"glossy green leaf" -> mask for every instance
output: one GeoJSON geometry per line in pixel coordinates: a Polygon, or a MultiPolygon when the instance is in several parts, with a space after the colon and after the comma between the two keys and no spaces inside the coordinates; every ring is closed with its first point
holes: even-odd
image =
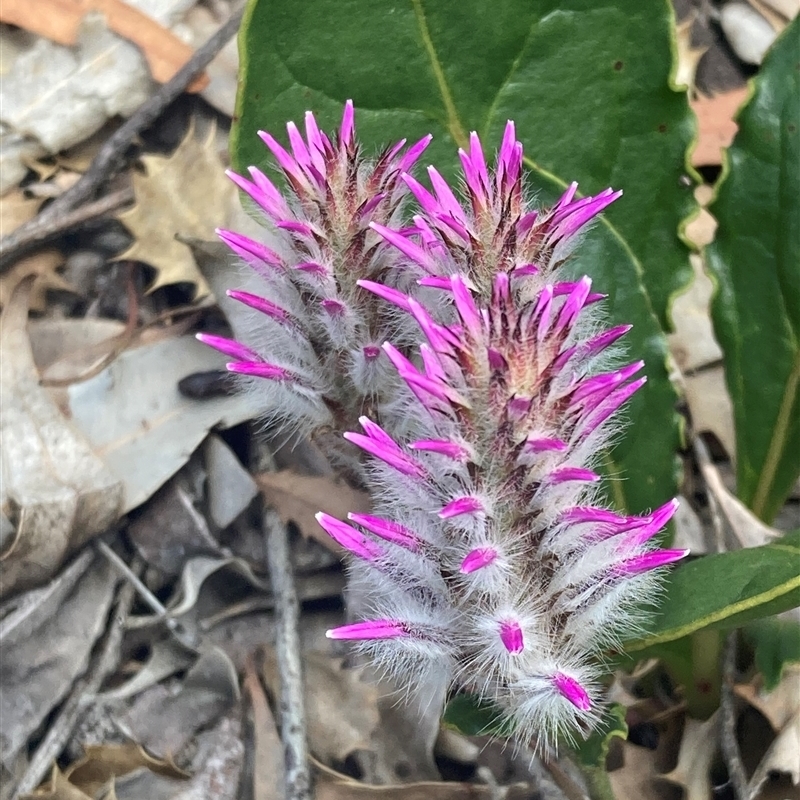
{"type": "Polygon", "coordinates": [[[785,665],[800,662],[800,624],[795,620],[771,618],[755,621],[744,627],[744,637],[753,649],[755,665],[763,677],[765,687],[769,692],[778,685],[785,665]]]}
{"type": "Polygon", "coordinates": [[[607,709],[599,726],[589,737],[575,746],[574,750],[581,764],[586,767],[604,769],[612,738],[626,739],[628,734],[628,726],[626,720],[626,709],[621,705],[615,702],[607,709]]]}
{"type": "Polygon", "coordinates": [[[489,702],[480,700],[476,695],[465,693],[460,693],[453,696],[446,705],[442,720],[443,724],[467,736],[490,735],[507,738],[513,734],[513,725],[500,709],[489,702]]]}
{"type": "Polygon", "coordinates": [[[657,317],[665,318],[669,297],[688,280],[689,267],[677,232],[695,206],[684,163],[694,126],[684,94],[670,89],[672,16],[668,1],[644,5],[638,0],[616,0],[602,4],[587,0],[412,0],[391,4],[362,0],[308,0],[302,3],[251,0],[240,39],[243,71],[233,136],[233,162],[241,168],[267,160],[255,132],[262,127],[280,135],[286,120],[299,118],[310,107],[328,130],[338,124],[344,100],[354,98],[359,136],[371,150],[405,137],[412,141],[432,131],[435,137],[424,158],[452,177],[455,173],[457,147],[465,145],[469,130],[477,130],[490,150],[498,147],[505,120],[513,118],[526,149],[529,183],[546,203],[552,201],[571,180],[579,180],[582,192],[596,192],[610,185],[624,189],[625,195],[586,236],[571,268],[592,275],[597,288],[609,294],[609,320],[636,325],[627,340],[632,354],[647,359],[649,384],[628,406],[633,428],[609,457],[605,472],[615,477],[610,490],[618,506],[634,511],[652,508],[675,492],[676,451],[679,439],[673,390],[667,379],[665,342],[657,317]]]}
{"type": "Polygon", "coordinates": [[[724,351],[727,382],[735,410],[738,494],[763,520],[772,521],[800,473],[800,17],[783,32],[766,58],[755,82],[754,94],[738,117],[739,131],[727,154],[727,163],[711,212],[720,221],[715,241],[707,250],[707,262],[717,279],[718,291],[712,307],[716,335],[724,351]]]}
{"type": "Polygon", "coordinates": [[[800,605],[800,530],[788,534],[772,543],[758,547],[702,557],[676,568],[669,578],[657,616],[647,636],[625,644],[625,652],[639,658],[644,650],[669,642],[673,642],[704,628],[734,628],[756,619],[767,617],[800,605]]]}

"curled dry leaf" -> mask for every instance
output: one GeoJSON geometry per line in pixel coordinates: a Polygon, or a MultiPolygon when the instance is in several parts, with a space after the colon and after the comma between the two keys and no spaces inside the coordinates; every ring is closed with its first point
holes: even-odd
{"type": "Polygon", "coordinates": [[[336,553],[344,552],[323,530],[316,521],[315,514],[320,510],[344,521],[348,512],[368,513],[371,509],[369,497],[366,493],[352,489],[343,482],[332,478],[302,475],[292,470],[283,470],[275,473],[262,473],[256,476],[256,480],[267,502],[274,508],[285,523],[294,522],[304,537],[314,539],[336,553]]]}
{"type": "MultiPolygon", "coordinates": [[[[303,654],[303,665],[309,746],[316,757],[326,764],[343,763],[354,751],[370,749],[372,737],[380,721],[377,705],[378,693],[374,686],[363,680],[363,669],[344,668],[343,660],[318,651],[308,651],[303,654]]],[[[280,680],[275,653],[271,648],[266,650],[264,669],[266,683],[274,697],[280,697],[280,680]]]]}
{"type": "MultiPolygon", "coordinates": [[[[17,26],[63,45],[73,46],[77,43],[80,26],[85,15],[91,11],[96,11],[102,14],[109,29],[137,45],[144,54],[153,77],[158,82],[166,82],[191,58],[193,50],[161,24],[129,3],[122,0],[4,0],[0,16],[0,21],[17,26]]],[[[208,78],[200,75],[187,90],[198,91],[208,85],[208,78]]]]}
{"type": "Polygon", "coordinates": [[[147,174],[133,174],[133,184],[137,204],[117,217],[134,235],[135,243],[118,258],[142,261],[156,269],[158,274],[150,290],[166,285],[183,282],[196,284],[198,297],[207,294],[209,289],[196,264],[189,246],[176,239],[176,234],[186,239],[211,239],[216,227],[227,225],[237,199],[235,187],[224,174],[224,167],[217,152],[215,131],[212,126],[204,141],[198,140],[192,124],[186,136],[170,157],[146,155],[142,158],[147,174]]]}
{"type": "Polygon", "coordinates": [[[731,144],[738,129],[735,119],[736,113],[750,93],[747,87],[740,87],[709,97],[700,95],[690,99],[690,104],[697,118],[698,124],[698,138],[691,154],[691,161],[694,166],[713,166],[722,164],[722,152],[731,144]]]}
{"type": "Polygon", "coordinates": [[[283,747],[279,733],[266,696],[251,658],[248,658],[244,668],[244,686],[249,696],[253,717],[254,758],[253,773],[253,800],[282,800],[284,792],[284,772],[283,747]]]}
{"type": "Polygon", "coordinates": [[[673,770],[658,777],[669,782],[684,788],[684,800],[713,800],[713,789],[710,772],[712,763],[718,749],[718,722],[719,712],[715,712],[708,720],[702,722],[687,717],[679,751],[678,762],[673,770]]]}
{"type": "Polygon", "coordinates": [[[95,453],[77,428],[62,415],[55,403],[40,385],[26,328],[31,278],[19,283],[0,319],[0,466],[2,477],[2,505],[16,525],[16,535],[10,547],[2,554],[0,595],[49,578],[68,553],[115,523],[121,510],[122,488],[118,480],[95,453]]]}
{"type": "Polygon", "coordinates": [[[105,561],[87,553],[80,557],[46,586],[14,600],[15,608],[0,622],[0,650],[2,654],[2,680],[0,684],[0,716],[2,723],[0,734],[0,759],[7,768],[54,707],[66,696],[75,681],[86,669],[93,646],[105,628],[117,578],[105,561]]]}
{"type": "Polygon", "coordinates": [[[696,14],[693,13],[676,25],[675,34],[675,39],[677,47],[677,68],[673,80],[676,86],[685,87],[690,95],[694,93],[695,77],[699,62],[707,50],[708,46],[698,47],[693,46],[691,39],[691,33],[696,14]]]}

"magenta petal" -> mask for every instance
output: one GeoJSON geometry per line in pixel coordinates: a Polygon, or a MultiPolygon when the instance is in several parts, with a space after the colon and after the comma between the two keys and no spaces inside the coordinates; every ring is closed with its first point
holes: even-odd
{"type": "Polygon", "coordinates": [[[409,301],[410,297],[396,289],[377,282],[362,279],[356,282],[358,286],[374,294],[406,311],[410,311],[411,307],[409,301]]]}
{"type": "Polygon", "coordinates": [[[353,143],[355,127],[354,112],[354,107],[352,99],[348,99],[344,105],[342,121],[341,123],[339,137],[340,142],[348,149],[353,143]]]}
{"type": "Polygon", "coordinates": [[[240,374],[274,380],[285,381],[295,381],[298,379],[290,371],[280,366],[263,362],[237,361],[226,364],[228,371],[240,374]]]}
{"type": "Polygon", "coordinates": [[[406,454],[392,440],[392,444],[353,432],[345,432],[342,437],[381,460],[394,469],[402,474],[423,479],[426,475],[424,467],[406,454]]]}
{"type": "Polygon", "coordinates": [[[374,561],[383,555],[383,549],[370,540],[359,531],[351,526],[323,512],[318,512],[315,517],[321,527],[341,546],[355,555],[369,561],[374,561]]]}
{"type": "Polygon", "coordinates": [[[279,256],[274,252],[262,244],[235,232],[222,229],[216,229],[216,235],[238,255],[250,263],[255,259],[276,267],[281,267],[283,263],[279,256]]]}
{"type": "Polygon", "coordinates": [[[373,361],[380,356],[381,348],[377,345],[367,345],[362,348],[362,353],[364,357],[367,361],[373,361]]]}
{"type": "Polygon", "coordinates": [[[615,412],[637,391],[646,383],[647,377],[643,376],[638,379],[620,387],[613,391],[595,410],[591,412],[581,424],[581,434],[586,436],[596,429],[615,412]]]}
{"type": "Polygon", "coordinates": [[[663,549],[657,550],[625,560],[619,565],[618,570],[621,574],[626,574],[630,575],[657,568],[678,561],[689,555],[690,551],[687,549],[663,549]]]}
{"type": "Polygon", "coordinates": [[[552,451],[562,452],[567,449],[568,445],[562,440],[555,438],[533,438],[529,437],[526,442],[525,447],[525,451],[536,453],[552,451]]]}
{"type": "Polygon", "coordinates": [[[371,221],[369,226],[387,242],[413,261],[429,272],[434,272],[436,264],[429,254],[417,244],[399,233],[387,227],[371,221]]]}
{"type": "Polygon", "coordinates": [[[454,499],[444,506],[438,513],[439,518],[444,519],[449,519],[460,515],[483,512],[484,510],[482,503],[478,498],[471,496],[465,496],[454,499]]]}
{"type": "Polygon", "coordinates": [[[282,323],[287,323],[290,319],[288,312],[278,306],[265,298],[244,291],[236,290],[228,290],[226,293],[229,297],[250,307],[282,323]]]}
{"type": "Polygon", "coordinates": [[[601,352],[630,331],[633,326],[628,324],[617,326],[596,336],[589,340],[584,345],[588,354],[593,355],[601,352]]]}
{"type": "Polygon", "coordinates": [[[630,534],[625,537],[624,547],[637,547],[644,543],[660,532],[675,514],[679,506],[679,501],[675,498],[654,511],[650,516],[642,519],[644,524],[634,527],[630,534]]]}
{"type": "Polygon", "coordinates": [[[286,126],[290,144],[292,148],[293,154],[299,165],[308,167],[311,163],[310,155],[307,146],[294,122],[288,122],[286,126]]]}
{"type": "Polygon", "coordinates": [[[411,449],[428,451],[443,455],[456,461],[463,462],[469,460],[469,453],[464,447],[454,442],[443,440],[437,440],[429,439],[427,440],[419,440],[412,442],[409,446],[411,449]]]}
{"type": "Polygon", "coordinates": [[[198,333],[194,336],[201,342],[217,350],[222,353],[240,361],[259,361],[260,357],[252,350],[239,342],[223,337],[202,333],[198,333]]]}
{"type": "Polygon", "coordinates": [[[497,551],[491,547],[480,547],[470,551],[462,561],[459,571],[463,574],[469,574],[485,567],[491,564],[497,559],[498,555],[497,551]]]}
{"type": "Polygon", "coordinates": [[[500,638],[507,651],[512,654],[518,654],[523,650],[524,645],[523,633],[518,621],[504,621],[500,623],[500,638]]]}
{"type": "Polygon", "coordinates": [[[571,396],[571,402],[576,403],[590,396],[594,400],[596,395],[603,397],[607,396],[612,390],[629,379],[644,367],[644,361],[638,361],[628,366],[612,372],[594,376],[584,380],[577,386],[571,396]]]}
{"type": "Polygon", "coordinates": [[[402,172],[407,172],[414,165],[431,141],[433,137],[431,134],[427,134],[409,148],[400,161],[397,168],[402,172]]]}
{"type": "Polygon", "coordinates": [[[563,673],[557,673],[553,678],[553,683],[557,691],[574,706],[580,710],[587,711],[591,709],[592,705],[590,697],[586,691],[577,680],[563,673]]]}
{"type": "Polygon", "coordinates": [[[561,309],[555,327],[555,331],[560,331],[573,325],[582,309],[585,305],[591,288],[592,281],[588,276],[584,276],[581,280],[577,282],[574,289],[570,294],[561,309]]]}
{"type": "Polygon", "coordinates": [[[477,341],[481,338],[483,331],[482,321],[472,295],[466,286],[463,279],[460,275],[453,275],[451,278],[451,286],[456,307],[463,324],[477,341]]]}
{"type": "Polygon", "coordinates": [[[621,529],[628,526],[636,518],[632,517],[625,517],[607,509],[595,507],[573,507],[561,514],[559,518],[561,522],[578,524],[585,523],[601,524],[615,526],[621,529]]]}
{"type": "Polygon", "coordinates": [[[320,305],[326,313],[332,317],[341,317],[346,314],[347,308],[344,303],[336,299],[326,298],[321,301],[320,305]]]}
{"type": "Polygon", "coordinates": [[[414,552],[418,552],[422,546],[418,537],[409,529],[395,522],[370,515],[353,513],[349,513],[348,518],[368,530],[375,535],[385,540],[396,544],[414,552]]]}
{"type": "Polygon", "coordinates": [[[548,477],[549,484],[558,484],[576,481],[596,482],[600,480],[600,476],[596,473],[588,469],[573,467],[561,467],[551,472],[548,477]]]}
{"type": "Polygon", "coordinates": [[[437,213],[439,209],[438,202],[429,191],[412,176],[408,174],[403,174],[402,179],[408,187],[423,210],[432,217],[437,213]]]}
{"type": "Polygon", "coordinates": [[[521,277],[538,274],[540,270],[535,264],[529,263],[527,264],[521,264],[515,267],[511,272],[512,277],[516,278],[521,277]]]}
{"type": "Polygon", "coordinates": [[[264,131],[259,131],[258,135],[270,150],[280,166],[289,177],[294,179],[302,185],[308,185],[307,180],[293,157],[277,142],[272,135],[264,131]]]}
{"type": "Polygon", "coordinates": [[[412,635],[407,624],[396,620],[383,619],[359,622],[338,627],[327,631],[325,636],[330,639],[349,640],[359,640],[382,639],[404,637],[412,635]]]}

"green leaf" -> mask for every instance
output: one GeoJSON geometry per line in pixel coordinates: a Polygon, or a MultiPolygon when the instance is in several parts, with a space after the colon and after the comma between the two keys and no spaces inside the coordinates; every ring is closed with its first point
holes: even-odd
{"type": "Polygon", "coordinates": [[[465,735],[471,736],[478,735],[492,735],[507,738],[513,735],[514,725],[498,707],[487,701],[480,700],[476,695],[464,693],[454,695],[447,704],[442,719],[443,724],[465,735]]]}
{"type": "Polygon", "coordinates": [[[607,709],[599,726],[588,738],[575,746],[574,750],[581,764],[586,767],[604,769],[611,741],[615,737],[625,740],[628,734],[628,726],[626,722],[626,712],[624,707],[618,703],[614,703],[607,709]]]}
{"type": "Polygon", "coordinates": [[[719,223],[715,242],[706,249],[707,261],[719,285],[712,309],[716,335],[723,349],[727,382],[733,403],[736,427],[738,496],[761,518],[770,522],[784,502],[800,471],[800,199],[800,17],[787,28],[767,56],[756,80],[752,97],[738,117],[739,131],[727,154],[726,165],[711,211],[719,223]]]}
{"type": "Polygon", "coordinates": [[[779,684],[784,667],[788,664],[800,662],[800,626],[797,621],[772,618],[755,621],[745,626],[743,633],[749,644],[753,647],[755,664],[764,679],[765,688],[770,692],[779,684]]]}
{"type": "Polygon", "coordinates": [[[798,570],[800,555],[800,529],[767,545],[698,558],[675,569],[668,580],[657,617],[647,636],[624,644],[625,653],[641,658],[644,650],[680,639],[704,628],[734,628],[756,619],[767,617],[800,605],[800,574],[798,570]]]}
{"type": "Polygon", "coordinates": [[[609,322],[631,322],[636,326],[627,339],[631,354],[647,359],[649,384],[630,404],[628,414],[634,423],[606,464],[615,505],[633,512],[654,507],[675,492],[679,430],[674,412],[675,396],[666,371],[667,347],[657,318],[665,319],[669,298],[688,281],[690,270],[677,230],[695,206],[684,158],[695,128],[684,94],[671,89],[673,15],[666,0],[656,5],[627,0],[598,4],[592,0],[413,0],[390,4],[364,0],[308,0],[302,3],[251,0],[241,35],[242,76],[232,140],[233,160],[238,167],[265,163],[265,152],[255,134],[262,127],[280,135],[286,122],[313,108],[324,128],[337,126],[344,100],[354,98],[359,137],[371,150],[406,136],[411,142],[431,131],[435,137],[424,157],[452,177],[456,173],[456,147],[465,145],[469,130],[477,130],[490,150],[497,148],[506,119],[513,118],[526,149],[529,183],[546,203],[552,201],[572,179],[580,180],[582,192],[593,193],[613,184],[627,193],[586,236],[571,268],[592,275],[599,290],[608,293],[609,322]]]}

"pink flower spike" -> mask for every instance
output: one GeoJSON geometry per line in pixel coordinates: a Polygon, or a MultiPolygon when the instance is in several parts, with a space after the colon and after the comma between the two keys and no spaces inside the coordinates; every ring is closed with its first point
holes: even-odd
{"type": "Polygon", "coordinates": [[[404,173],[401,178],[412,193],[422,209],[432,217],[438,213],[439,207],[437,201],[429,191],[410,174],[404,173]]]}
{"type": "Polygon", "coordinates": [[[265,131],[259,131],[258,135],[270,150],[275,158],[279,165],[290,179],[294,179],[295,183],[302,187],[307,187],[308,183],[307,179],[292,156],[277,142],[272,135],[265,131]]]}
{"type": "Polygon", "coordinates": [[[283,263],[278,255],[262,244],[232,231],[218,228],[215,233],[228,247],[245,260],[251,263],[255,260],[277,267],[282,267],[283,263]]]}
{"type": "Polygon", "coordinates": [[[449,291],[451,290],[450,278],[441,276],[426,276],[417,281],[418,285],[449,291]]]}
{"type": "Polygon", "coordinates": [[[335,299],[323,299],[320,303],[321,306],[326,313],[332,317],[341,317],[345,315],[347,308],[343,302],[335,299]]]}
{"type": "Polygon", "coordinates": [[[627,400],[647,382],[647,376],[642,377],[616,389],[593,411],[589,414],[581,424],[581,432],[583,436],[588,435],[619,409],[627,400]]]}
{"type": "Polygon", "coordinates": [[[306,111],[304,118],[304,122],[309,153],[311,160],[317,171],[324,175],[325,171],[325,163],[323,155],[325,151],[325,146],[319,131],[314,114],[310,111],[306,111]]]}
{"type": "Polygon", "coordinates": [[[392,441],[393,446],[385,442],[353,432],[344,432],[343,438],[381,460],[401,474],[422,479],[427,475],[425,469],[417,462],[404,453],[397,444],[392,441]]]}
{"type": "Polygon", "coordinates": [[[258,361],[262,359],[252,350],[239,342],[223,337],[202,333],[196,333],[195,338],[204,344],[213,348],[220,352],[233,358],[239,361],[258,361]]]}
{"type": "Polygon", "coordinates": [[[226,364],[227,370],[234,373],[274,380],[295,382],[298,378],[285,368],[273,364],[262,362],[237,361],[226,364]]]}
{"type": "Polygon", "coordinates": [[[399,446],[391,436],[381,427],[366,416],[360,416],[358,420],[365,433],[372,438],[389,446],[400,450],[399,446]]]}
{"type": "Polygon", "coordinates": [[[411,308],[408,296],[398,290],[380,283],[363,279],[355,281],[358,286],[368,291],[397,306],[405,311],[410,312],[411,308]]]}
{"type": "Polygon", "coordinates": [[[607,348],[629,332],[633,326],[629,324],[627,325],[619,325],[594,337],[586,342],[584,345],[588,355],[594,355],[601,352],[607,348]]]}
{"type": "Polygon", "coordinates": [[[264,298],[250,293],[238,290],[228,290],[226,293],[227,296],[252,308],[279,322],[284,323],[290,322],[290,316],[286,311],[275,304],[264,298]]]}
{"type": "Polygon", "coordinates": [[[637,518],[621,516],[614,512],[607,509],[594,507],[572,507],[559,516],[559,522],[575,524],[587,523],[609,525],[622,529],[627,527],[637,518]]]}
{"type": "Polygon", "coordinates": [[[462,223],[466,222],[463,210],[461,206],[447,183],[438,171],[432,165],[428,169],[428,173],[442,211],[462,223]]]}
{"type": "Polygon", "coordinates": [[[420,354],[422,358],[425,371],[428,377],[435,380],[445,381],[446,377],[444,371],[438,358],[429,345],[423,342],[420,346],[420,354]]]}
{"type": "Polygon", "coordinates": [[[413,298],[409,298],[409,309],[419,325],[431,346],[438,353],[447,353],[452,352],[453,347],[458,347],[461,343],[457,335],[444,326],[435,323],[424,307],[413,298]]]}
{"type": "Polygon", "coordinates": [[[317,231],[309,224],[297,220],[287,219],[276,221],[276,226],[282,230],[285,230],[307,238],[315,238],[317,231]]]}
{"type": "Polygon", "coordinates": [[[471,496],[464,496],[455,499],[444,506],[438,513],[439,519],[448,519],[465,514],[480,513],[484,512],[484,507],[478,498],[471,496]]]}
{"type": "Polygon", "coordinates": [[[469,458],[469,452],[462,446],[454,442],[443,440],[426,439],[412,442],[409,446],[411,449],[431,452],[443,455],[455,461],[462,462],[466,462],[469,458]]]}
{"type": "Polygon", "coordinates": [[[365,202],[359,208],[356,213],[361,220],[365,219],[384,201],[387,196],[386,192],[380,192],[365,202]]]}
{"type": "Polygon", "coordinates": [[[503,186],[509,187],[516,182],[519,171],[519,159],[516,151],[522,148],[516,140],[514,121],[509,120],[506,125],[497,161],[497,189],[502,192],[503,186]]]}
{"type": "Polygon", "coordinates": [[[585,276],[579,281],[578,281],[562,307],[555,325],[554,330],[558,332],[572,326],[586,303],[591,287],[591,278],[585,276]]]}
{"type": "Polygon", "coordinates": [[[402,172],[406,172],[410,170],[430,143],[433,137],[431,134],[427,134],[409,148],[399,163],[397,168],[402,172]]]}
{"type": "Polygon", "coordinates": [[[519,654],[523,650],[524,646],[523,633],[521,627],[517,621],[504,621],[500,623],[500,638],[507,651],[513,655],[519,654]]]}
{"type": "Polygon", "coordinates": [[[321,277],[325,277],[331,274],[330,269],[321,264],[314,262],[302,262],[294,266],[295,269],[321,277]]]}
{"type": "Polygon", "coordinates": [[[548,477],[549,484],[558,484],[577,481],[592,482],[596,482],[600,480],[600,476],[591,470],[577,467],[561,467],[551,472],[548,477]]]}
{"type": "Polygon", "coordinates": [[[687,549],[664,549],[657,550],[625,560],[619,565],[618,570],[622,575],[631,575],[657,568],[681,560],[691,552],[687,549]]]}
{"type": "Polygon", "coordinates": [[[470,157],[473,167],[483,189],[484,193],[488,192],[489,178],[484,155],[480,140],[477,132],[473,131],[470,134],[470,157]]]}
{"type": "Polygon", "coordinates": [[[381,349],[378,345],[367,345],[362,348],[362,353],[364,357],[367,361],[373,361],[379,357],[381,349]]]}
{"type": "Polygon", "coordinates": [[[571,398],[571,403],[577,403],[586,398],[599,394],[603,397],[607,396],[612,390],[629,379],[644,367],[644,361],[640,360],[624,368],[608,373],[604,373],[582,381],[573,392],[571,398]]]}
{"type": "Polygon", "coordinates": [[[355,528],[323,512],[318,512],[315,517],[320,526],[341,546],[355,555],[367,561],[375,561],[383,555],[383,549],[370,540],[355,528]]]}
{"type": "Polygon", "coordinates": [[[342,144],[348,149],[353,145],[354,141],[355,124],[354,115],[354,107],[352,99],[348,99],[344,106],[342,120],[340,128],[339,139],[342,144]]]}
{"type": "Polygon", "coordinates": [[[622,195],[622,190],[608,195],[599,195],[592,199],[595,201],[586,205],[574,213],[567,216],[558,224],[553,234],[553,238],[557,240],[567,238],[576,232],[591,219],[602,211],[622,195]]]}
{"type": "Polygon", "coordinates": [[[392,521],[370,515],[353,513],[348,513],[348,519],[362,526],[378,537],[398,545],[413,552],[419,552],[422,546],[418,537],[406,527],[392,521]]]}
{"type": "Polygon", "coordinates": [[[554,207],[554,211],[559,210],[571,203],[578,187],[578,182],[572,182],[558,201],[554,207]]]}
{"type": "Polygon", "coordinates": [[[625,537],[624,547],[633,547],[640,546],[663,530],[664,526],[670,521],[676,512],[679,506],[679,501],[676,497],[655,511],[650,516],[643,519],[644,524],[635,527],[629,535],[625,537]]]}
{"type": "Polygon", "coordinates": [[[523,277],[537,274],[541,271],[535,264],[529,263],[520,265],[511,270],[511,276],[515,278],[523,277]]]}
{"type": "Polygon", "coordinates": [[[577,680],[563,673],[556,673],[553,677],[553,684],[558,692],[574,706],[582,711],[589,711],[592,706],[591,699],[586,691],[577,680]]]}
{"type": "Polygon", "coordinates": [[[497,551],[491,547],[480,547],[472,550],[466,555],[461,564],[459,571],[462,574],[470,574],[492,564],[498,557],[497,551]]]}
{"type": "Polygon", "coordinates": [[[326,638],[337,640],[359,640],[386,639],[411,636],[411,632],[407,624],[397,620],[381,619],[360,622],[342,626],[326,631],[326,638]]]}
{"type": "Polygon", "coordinates": [[[282,195],[269,178],[260,170],[251,165],[248,170],[255,184],[264,195],[264,202],[261,207],[275,219],[289,216],[291,212],[282,195]]]}
{"type": "Polygon", "coordinates": [[[286,126],[290,144],[292,148],[293,154],[295,159],[300,166],[309,167],[311,163],[310,155],[306,144],[296,126],[295,123],[290,121],[286,126]]]}
{"type": "Polygon", "coordinates": [[[561,452],[567,449],[568,445],[562,440],[554,438],[533,438],[529,437],[526,442],[525,446],[525,450],[532,453],[551,452],[561,452]]]}
{"type": "Polygon", "coordinates": [[[282,207],[276,204],[272,196],[256,184],[251,182],[229,169],[224,172],[238,188],[246,194],[265,211],[273,217],[282,207]]]}
{"type": "Polygon", "coordinates": [[[451,286],[455,303],[458,313],[466,328],[475,340],[480,340],[483,333],[483,329],[482,322],[472,295],[465,285],[461,275],[453,275],[451,278],[451,286]]]}
{"type": "Polygon", "coordinates": [[[553,286],[548,284],[541,291],[537,300],[534,313],[538,316],[539,320],[537,328],[537,338],[541,343],[546,337],[550,328],[553,294],[553,286]]]}
{"type": "Polygon", "coordinates": [[[522,216],[516,224],[516,230],[517,236],[521,238],[529,232],[539,217],[539,213],[536,211],[531,211],[522,216]]]}
{"type": "Polygon", "coordinates": [[[370,222],[369,226],[388,243],[393,246],[407,257],[427,271],[433,273],[436,269],[436,264],[430,255],[417,244],[404,236],[389,228],[374,222],[370,222]]]}

